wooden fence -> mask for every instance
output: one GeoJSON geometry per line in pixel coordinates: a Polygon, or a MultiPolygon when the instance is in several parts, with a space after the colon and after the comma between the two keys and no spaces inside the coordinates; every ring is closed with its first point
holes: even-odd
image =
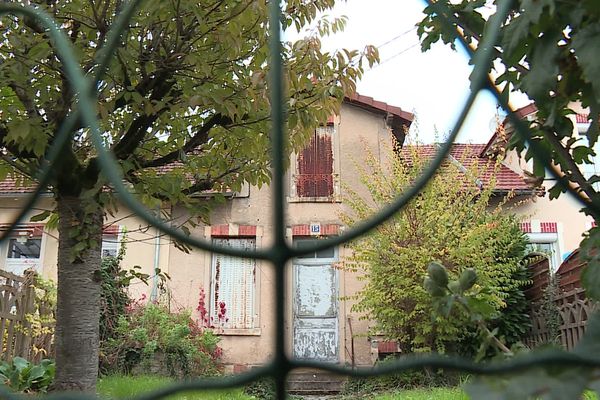
{"type": "Polygon", "coordinates": [[[0,272],[0,360],[10,360],[14,357],[19,356],[34,362],[38,362],[44,358],[53,356],[53,332],[54,310],[50,305],[40,300],[36,295],[36,288],[36,273],[32,271],[26,271],[23,277],[1,270],[0,272]]]}
{"type": "Polygon", "coordinates": [[[548,259],[544,257],[530,266],[533,284],[526,291],[526,296],[531,304],[530,314],[532,323],[532,329],[524,341],[528,346],[533,347],[547,343],[559,343],[568,350],[573,349],[584,333],[588,318],[597,308],[597,304],[592,302],[585,297],[585,290],[581,287],[580,280],[581,271],[585,265],[580,259],[577,251],[563,262],[556,273],[557,287],[554,297],[555,309],[559,316],[558,323],[558,330],[553,331],[548,325],[547,317],[541,308],[545,290],[550,281],[550,273],[548,259]]]}

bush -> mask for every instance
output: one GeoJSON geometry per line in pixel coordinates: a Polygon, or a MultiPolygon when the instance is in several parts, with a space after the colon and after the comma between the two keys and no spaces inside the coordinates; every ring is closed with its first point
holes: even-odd
{"type": "MultiPolygon", "coordinates": [[[[526,240],[519,228],[518,221],[498,206],[492,208],[494,177],[485,186],[476,184],[483,172],[472,168],[465,170],[450,162],[439,170],[423,191],[389,220],[350,245],[353,255],[345,260],[345,268],[358,271],[365,284],[351,300],[355,301],[352,310],[373,321],[373,331],[398,342],[404,353],[428,351],[446,352],[455,351],[473,328],[472,322],[464,315],[450,319],[433,317],[432,300],[422,285],[428,263],[436,261],[445,266],[451,279],[455,279],[467,268],[475,269],[479,278],[478,285],[487,290],[478,290],[478,298],[493,307],[495,322],[505,330],[502,334],[512,339],[520,334],[518,322],[522,316],[511,315],[513,322],[501,323],[510,298],[522,289],[527,282],[518,273],[525,250],[526,240]]],[[[351,226],[370,216],[412,185],[426,167],[419,145],[403,150],[403,159],[389,151],[389,163],[381,163],[371,154],[360,177],[368,190],[367,196],[349,190],[348,204],[352,212],[342,216],[345,223],[351,226]]]]}
{"type": "Polygon", "coordinates": [[[46,359],[42,360],[39,364],[35,365],[20,357],[14,357],[12,362],[0,362],[0,383],[15,391],[22,392],[46,392],[54,380],[55,372],[55,365],[54,361],[46,359]]]}
{"type": "Polygon", "coordinates": [[[105,373],[151,373],[174,376],[178,378],[203,375],[215,375],[221,372],[220,358],[222,349],[218,346],[219,338],[212,331],[204,328],[192,319],[189,311],[173,312],[163,305],[150,303],[146,305],[136,305],[129,307],[125,314],[119,317],[114,337],[108,339],[102,343],[101,352],[105,373]]]}
{"type": "Polygon", "coordinates": [[[99,329],[100,329],[100,341],[104,341],[115,336],[115,332],[119,317],[125,314],[125,308],[130,304],[130,299],[127,290],[131,281],[134,277],[126,271],[120,268],[120,262],[122,259],[122,253],[120,252],[118,257],[104,257],[101,262],[100,274],[101,280],[101,309],[99,329]]]}
{"type": "MultiPolygon", "coordinates": [[[[347,395],[366,394],[372,397],[374,392],[385,392],[427,387],[452,387],[456,386],[464,380],[464,375],[453,371],[431,370],[411,370],[389,375],[365,378],[350,378],[345,385],[343,389],[343,394],[347,395]]],[[[378,362],[378,364],[383,364],[394,361],[395,357],[390,357],[378,362]]]]}
{"type": "MultiPolygon", "coordinates": [[[[102,258],[99,274],[101,285],[101,306],[100,323],[99,327],[100,331],[100,342],[104,341],[114,336],[119,317],[125,314],[126,308],[131,304],[131,300],[129,296],[128,289],[132,281],[136,279],[147,285],[150,278],[150,275],[141,272],[141,266],[134,266],[128,270],[121,267],[121,263],[125,255],[126,249],[125,243],[126,235],[124,234],[120,244],[119,251],[116,257],[109,256],[102,258]]],[[[155,273],[159,281],[159,287],[164,289],[164,285],[169,276],[157,269],[155,273]]]]}
{"type": "Polygon", "coordinates": [[[261,400],[276,400],[276,387],[275,382],[271,379],[267,378],[263,378],[254,381],[248,384],[244,388],[244,394],[251,396],[256,399],[261,400]]]}

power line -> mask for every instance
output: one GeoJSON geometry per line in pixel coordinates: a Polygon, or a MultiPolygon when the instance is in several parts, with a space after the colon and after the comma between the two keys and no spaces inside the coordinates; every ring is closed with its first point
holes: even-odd
{"type": "Polygon", "coordinates": [[[391,43],[399,39],[409,33],[417,29],[417,27],[415,26],[410,29],[388,40],[382,44],[378,46],[376,46],[378,49],[391,43]]]}
{"type": "Polygon", "coordinates": [[[419,43],[421,42],[417,42],[393,55],[370,68],[369,71],[374,69],[388,62],[405,53],[415,47],[421,44],[419,43]]]}

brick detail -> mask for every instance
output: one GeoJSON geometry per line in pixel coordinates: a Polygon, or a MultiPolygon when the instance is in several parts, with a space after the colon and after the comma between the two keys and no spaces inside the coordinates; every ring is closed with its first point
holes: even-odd
{"type": "Polygon", "coordinates": [[[339,233],[339,225],[335,224],[327,224],[321,226],[321,234],[324,235],[331,236],[340,234],[339,233]]]}
{"type": "Polygon", "coordinates": [[[211,237],[256,237],[257,231],[257,226],[253,225],[240,225],[236,227],[239,229],[235,230],[236,226],[231,227],[227,224],[223,224],[219,225],[215,225],[211,226],[211,237]]]}
{"type": "MultiPolygon", "coordinates": [[[[18,224],[12,232],[12,235],[17,236],[40,237],[42,236],[44,229],[44,224],[18,224]]],[[[0,232],[4,232],[7,231],[11,224],[0,224],[0,232]]]]}
{"type": "Polygon", "coordinates": [[[398,345],[399,344],[395,341],[380,341],[382,342],[378,342],[378,353],[380,354],[384,354],[395,353],[399,352],[398,345]]]}
{"type": "Polygon", "coordinates": [[[520,228],[523,233],[532,233],[532,231],[531,222],[521,222],[520,224],[520,228]]]}
{"type": "Polygon", "coordinates": [[[302,225],[296,225],[292,226],[292,236],[310,236],[310,227],[307,223],[302,225]]]}
{"type": "Polygon", "coordinates": [[[242,237],[256,237],[257,227],[254,225],[240,225],[239,227],[238,236],[242,237]]]}
{"type": "MultiPolygon", "coordinates": [[[[338,235],[340,230],[340,226],[336,224],[325,224],[321,226],[321,231],[320,236],[333,236],[338,235]]],[[[311,236],[310,229],[310,224],[301,224],[297,225],[292,225],[292,236],[311,236]]]]}
{"type": "Polygon", "coordinates": [[[211,226],[211,236],[229,236],[229,226],[228,224],[224,224],[222,225],[215,225],[211,226]]]}
{"type": "Polygon", "coordinates": [[[540,229],[541,233],[557,233],[557,223],[555,222],[541,222],[540,225],[540,229]]]}
{"type": "Polygon", "coordinates": [[[102,233],[106,235],[118,235],[119,231],[119,227],[118,225],[110,224],[111,225],[107,225],[103,226],[103,228],[102,233]]]}
{"type": "Polygon", "coordinates": [[[589,114],[579,113],[577,114],[576,115],[576,122],[579,123],[585,124],[590,122],[589,119],[589,114]]]}

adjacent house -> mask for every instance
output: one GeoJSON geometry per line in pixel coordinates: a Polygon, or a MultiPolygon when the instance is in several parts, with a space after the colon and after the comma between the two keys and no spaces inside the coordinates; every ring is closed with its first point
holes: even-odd
{"type": "MultiPolygon", "coordinates": [[[[584,234],[592,227],[593,219],[580,211],[582,207],[573,197],[567,194],[561,195],[558,199],[550,200],[548,194],[534,198],[533,201],[514,205],[514,211],[523,217],[522,229],[528,234],[532,250],[540,251],[549,255],[551,270],[556,271],[562,262],[574,251],[578,248],[584,234]]],[[[494,157],[505,152],[506,145],[514,130],[509,123],[505,122],[504,129],[498,129],[485,146],[481,149],[480,157],[494,157]]],[[[525,175],[532,170],[532,163],[527,161],[513,150],[504,155],[503,164],[520,175],[525,175]]],[[[588,110],[574,103],[571,108],[576,112],[569,116],[577,133],[582,134],[589,128],[588,110]]],[[[587,178],[600,172],[600,147],[597,143],[594,149],[596,153],[591,160],[591,164],[584,164],[583,171],[587,178]]],[[[537,110],[534,104],[530,104],[515,111],[517,116],[532,121],[537,110]]],[[[539,183],[546,193],[555,183],[553,178],[547,174],[546,178],[539,183]]]]}

